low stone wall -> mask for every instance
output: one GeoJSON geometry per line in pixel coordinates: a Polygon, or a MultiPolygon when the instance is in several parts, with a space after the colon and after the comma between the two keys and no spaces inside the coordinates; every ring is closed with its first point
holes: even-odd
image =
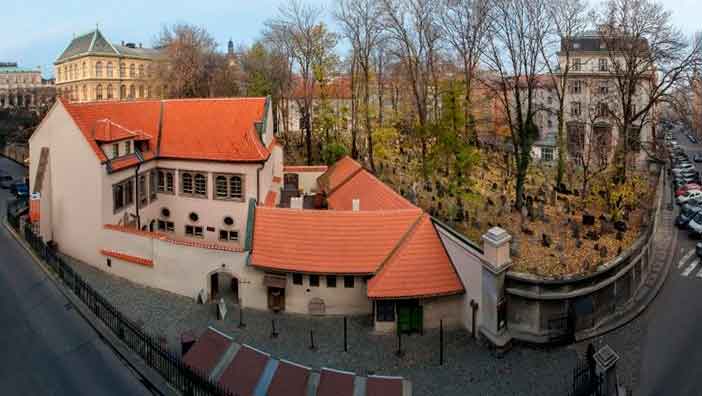
{"type": "Polygon", "coordinates": [[[24,166],[27,166],[25,160],[29,157],[28,144],[9,143],[0,150],[0,155],[8,158],[24,166]]]}
{"type": "Polygon", "coordinates": [[[524,341],[540,343],[560,341],[580,332],[586,332],[594,329],[604,322],[619,309],[623,308],[643,285],[648,275],[654,250],[653,241],[657,228],[663,200],[664,186],[664,178],[662,170],[658,179],[655,208],[651,214],[652,219],[640,237],[631,246],[615,259],[601,266],[593,273],[558,279],[547,279],[529,274],[508,272],[505,281],[505,296],[507,303],[507,325],[509,333],[512,338],[524,341]]]}

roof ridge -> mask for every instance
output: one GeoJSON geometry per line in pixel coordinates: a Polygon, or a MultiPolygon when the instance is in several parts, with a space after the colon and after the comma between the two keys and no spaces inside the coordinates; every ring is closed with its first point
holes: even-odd
{"type": "Polygon", "coordinates": [[[359,166],[356,170],[355,170],[348,176],[340,182],[326,194],[330,196],[341,187],[344,185],[359,173],[364,170],[364,168],[354,160],[359,166]]]}
{"type": "Polygon", "coordinates": [[[97,31],[97,29],[92,32],[92,37],[91,42],[88,48],[88,53],[90,53],[94,50],[93,49],[97,36],[98,29],[97,31]]]}
{"type": "Polygon", "coordinates": [[[422,211],[418,217],[398,241],[396,245],[392,248],[388,254],[381,262],[378,266],[375,272],[375,276],[379,275],[391,258],[395,256],[399,251],[404,244],[409,240],[411,236],[415,234],[417,230],[419,225],[423,220],[426,214],[422,211]]]}

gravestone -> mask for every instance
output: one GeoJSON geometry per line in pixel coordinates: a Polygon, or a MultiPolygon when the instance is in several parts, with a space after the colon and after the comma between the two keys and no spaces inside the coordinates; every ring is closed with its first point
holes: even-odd
{"type": "Polygon", "coordinates": [[[513,235],[511,240],[510,243],[510,255],[513,257],[519,257],[520,255],[520,239],[518,235],[513,235]]]}
{"type": "Polygon", "coordinates": [[[198,294],[197,300],[199,304],[204,304],[207,302],[208,298],[207,299],[207,294],[204,289],[203,290],[202,288],[198,294]]]}
{"type": "Polygon", "coordinates": [[[226,318],[227,312],[227,307],[225,302],[223,298],[220,298],[219,302],[217,304],[217,316],[218,320],[223,320],[226,318]]]}
{"type": "Polygon", "coordinates": [[[311,299],[310,300],[308,304],[308,312],[313,315],[324,315],[326,310],[325,303],[323,299],[316,297],[311,299]]]}
{"type": "Polygon", "coordinates": [[[543,233],[542,234],[542,240],[541,242],[542,246],[546,247],[550,247],[552,243],[552,239],[549,234],[543,233]]]}

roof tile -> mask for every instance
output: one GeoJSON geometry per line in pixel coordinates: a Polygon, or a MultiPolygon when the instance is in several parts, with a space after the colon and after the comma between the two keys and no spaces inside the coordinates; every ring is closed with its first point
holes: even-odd
{"type": "Polygon", "coordinates": [[[114,258],[120,260],[129,262],[140,265],[149,267],[153,267],[153,260],[131,255],[121,253],[114,251],[101,249],[100,251],[102,255],[114,258]]]}
{"type": "Polygon", "coordinates": [[[357,198],[360,202],[360,210],[365,211],[404,209],[416,208],[411,203],[388,186],[379,180],[365,169],[361,169],[335,188],[328,197],[329,208],[336,210],[352,210],[352,201],[357,198]]]}

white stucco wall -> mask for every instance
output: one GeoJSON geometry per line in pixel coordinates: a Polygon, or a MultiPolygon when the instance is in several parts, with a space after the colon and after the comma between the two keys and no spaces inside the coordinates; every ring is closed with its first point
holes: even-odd
{"type": "Polygon", "coordinates": [[[463,306],[458,316],[467,330],[472,331],[472,309],[470,303],[472,300],[478,303],[478,308],[476,312],[476,331],[479,327],[480,323],[480,312],[482,305],[482,270],[483,266],[481,260],[482,254],[471,246],[462,241],[437,224],[436,228],[440,237],[465,289],[465,294],[461,296],[463,306]]]}
{"type": "Polygon", "coordinates": [[[327,287],[326,278],[324,275],[320,275],[319,287],[312,287],[309,283],[309,276],[304,274],[302,285],[294,285],[292,279],[292,274],[287,274],[287,286],[285,292],[285,311],[291,313],[309,313],[308,307],[310,299],[317,298],[321,298],[325,304],[325,313],[331,315],[346,315],[367,314],[372,312],[372,303],[367,297],[367,286],[362,277],[356,276],[354,279],[354,288],[345,288],[343,276],[337,276],[335,289],[327,287]]]}
{"type": "Polygon", "coordinates": [[[97,157],[61,103],[57,102],[30,139],[30,188],[33,188],[42,147],[50,148],[49,161],[42,191],[41,220],[40,232],[44,240],[54,240],[63,252],[86,261],[95,260],[99,235],[98,231],[101,227],[101,204],[103,200],[101,185],[101,176],[103,169],[97,157]]]}

